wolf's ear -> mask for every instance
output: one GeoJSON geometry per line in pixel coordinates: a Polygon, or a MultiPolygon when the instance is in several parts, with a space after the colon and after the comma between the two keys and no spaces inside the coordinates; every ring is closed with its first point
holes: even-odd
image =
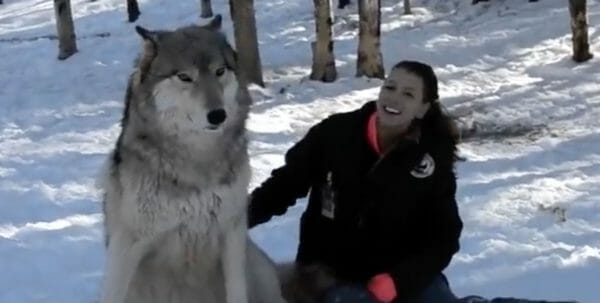
{"type": "Polygon", "coordinates": [[[144,42],[142,55],[138,61],[137,65],[139,69],[138,77],[135,81],[141,83],[145,80],[151,66],[151,63],[157,54],[157,50],[158,32],[150,31],[140,26],[135,27],[137,33],[143,38],[144,42]]]}
{"type": "Polygon", "coordinates": [[[220,31],[222,27],[222,16],[219,14],[218,14],[204,27],[206,28],[213,31],[220,31]]]}
{"type": "Polygon", "coordinates": [[[227,41],[225,37],[223,37],[224,49],[224,56],[227,67],[232,70],[237,74],[238,67],[238,57],[236,52],[227,41]]]}
{"type": "Polygon", "coordinates": [[[157,49],[157,44],[159,39],[158,32],[148,30],[140,26],[136,26],[135,29],[138,34],[143,38],[144,44],[144,54],[153,57],[156,55],[157,49]]]}
{"type": "Polygon", "coordinates": [[[148,30],[140,26],[136,26],[135,29],[138,34],[146,41],[150,42],[155,43],[158,41],[158,33],[153,31],[148,30]]]}

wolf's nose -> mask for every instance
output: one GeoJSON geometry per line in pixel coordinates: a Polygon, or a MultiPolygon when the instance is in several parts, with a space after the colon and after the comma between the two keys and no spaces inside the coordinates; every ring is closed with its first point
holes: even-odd
{"type": "Polygon", "coordinates": [[[221,124],[226,118],[226,113],[224,109],[216,109],[218,110],[213,110],[208,113],[207,116],[208,121],[210,124],[217,125],[221,124]]]}

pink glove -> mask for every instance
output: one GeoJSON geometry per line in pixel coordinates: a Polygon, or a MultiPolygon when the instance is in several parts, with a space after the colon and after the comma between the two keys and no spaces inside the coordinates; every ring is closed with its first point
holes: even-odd
{"type": "Polygon", "coordinates": [[[379,302],[386,303],[390,303],[395,299],[397,295],[395,283],[390,275],[386,273],[382,273],[375,276],[370,280],[367,287],[379,302]]]}

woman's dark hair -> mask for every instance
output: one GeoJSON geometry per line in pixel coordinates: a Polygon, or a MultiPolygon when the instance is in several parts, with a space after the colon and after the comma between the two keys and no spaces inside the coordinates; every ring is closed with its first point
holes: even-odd
{"type": "Polygon", "coordinates": [[[438,80],[436,75],[431,66],[427,65],[427,64],[415,61],[401,61],[394,66],[393,69],[403,69],[409,72],[418,76],[422,79],[424,88],[423,97],[424,95],[424,102],[431,103],[435,102],[439,99],[438,90],[438,80]]]}
{"type": "Polygon", "coordinates": [[[427,113],[419,123],[422,127],[434,133],[437,138],[447,138],[451,140],[453,147],[460,142],[460,131],[453,118],[443,111],[442,107],[439,101],[438,86],[438,79],[432,67],[424,63],[413,61],[402,61],[394,65],[393,69],[402,69],[408,72],[416,75],[422,79],[423,83],[423,102],[431,104],[427,113]]]}

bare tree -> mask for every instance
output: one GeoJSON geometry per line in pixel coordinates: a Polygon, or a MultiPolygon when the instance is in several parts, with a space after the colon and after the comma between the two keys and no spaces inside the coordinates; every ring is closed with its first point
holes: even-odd
{"type": "Polygon", "coordinates": [[[358,0],[360,24],[359,22],[359,36],[358,55],[356,77],[364,76],[383,79],[385,75],[382,56],[380,49],[380,19],[381,15],[380,8],[380,0],[358,0]]]}
{"type": "Polygon", "coordinates": [[[127,0],[127,5],[128,21],[131,22],[131,23],[136,21],[141,13],[140,14],[139,7],[137,1],[138,0],[127,0]]]}
{"type": "Polygon", "coordinates": [[[593,56],[590,52],[589,48],[587,19],[586,4],[586,0],[569,0],[569,10],[570,14],[572,35],[573,55],[573,60],[577,62],[583,62],[591,59],[593,56]]]}
{"type": "Polygon", "coordinates": [[[76,38],[70,4],[70,0],[54,0],[55,17],[59,43],[59,51],[58,60],[64,60],[71,56],[77,52],[76,38]]]}
{"type": "Polygon", "coordinates": [[[337,78],[337,72],[335,64],[334,51],[334,44],[332,38],[332,21],[331,9],[329,0],[314,0],[315,12],[314,10],[315,20],[315,28],[317,41],[311,43],[313,60],[310,79],[326,82],[334,82],[337,78]]]}
{"type": "Polygon", "coordinates": [[[264,87],[261,62],[258,44],[255,16],[254,13],[253,0],[229,0],[230,10],[231,17],[233,21],[235,41],[238,56],[239,68],[241,75],[247,80],[258,85],[264,87]]]}
{"type": "Polygon", "coordinates": [[[410,2],[410,0],[404,0],[404,14],[412,14],[410,2]]]}
{"type": "Polygon", "coordinates": [[[199,15],[203,18],[209,18],[213,16],[213,12],[211,2],[211,0],[201,0],[201,15],[199,15]]]}

